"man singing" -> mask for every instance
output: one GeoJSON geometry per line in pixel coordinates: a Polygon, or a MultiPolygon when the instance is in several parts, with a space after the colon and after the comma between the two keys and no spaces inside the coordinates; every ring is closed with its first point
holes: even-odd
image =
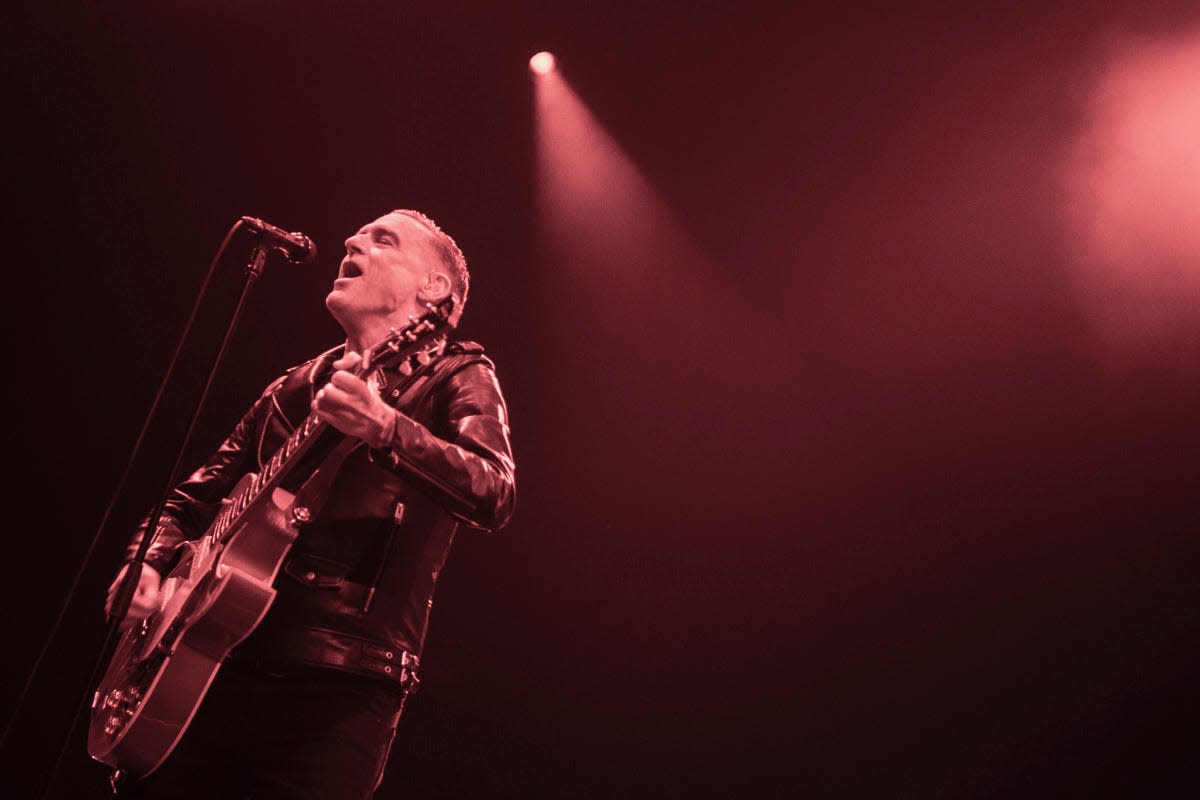
{"type": "MultiPolygon", "coordinates": [[[[419,211],[396,210],[368,224],[345,241],[346,254],[325,304],[346,333],[345,344],[293,369],[270,385],[208,462],[174,490],[154,537],[128,618],[143,619],[158,608],[160,578],[173,567],[182,541],[203,535],[241,475],[259,470],[310,411],[356,443],[319,495],[318,511],[303,524],[273,586],[279,592],[261,624],[230,654],[176,749],[154,773],[129,785],[129,796],[214,798],[369,798],[378,786],[405,699],[415,685],[436,581],[459,523],[481,530],[500,530],[511,517],[516,489],[505,405],[492,364],[478,345],[438,336],[417,355],[390,368],[357,375],[364,353],[431,307],[453,297],[450,325],[456,325],[468,295],[466,260],[453,239],[419,211]]],[[[109,591],[110,605],[121,576],[109,591]]]]}

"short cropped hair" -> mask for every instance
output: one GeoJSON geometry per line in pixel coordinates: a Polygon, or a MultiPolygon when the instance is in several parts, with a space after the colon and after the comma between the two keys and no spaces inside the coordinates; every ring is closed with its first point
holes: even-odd
{"type": "Polygon", "coordinates": [[[451,291],[456,297],[455,309],[451,316],[452,322],[456,322],[465,306],[469,289],[470,278],[465,257],[455,240],[448,234],[432,219],[420,211],[408,209],[395,209],[391,213],[405,215],[418,221],[432,233],[434,248],[450,275],[452,284],[451,291]]]}

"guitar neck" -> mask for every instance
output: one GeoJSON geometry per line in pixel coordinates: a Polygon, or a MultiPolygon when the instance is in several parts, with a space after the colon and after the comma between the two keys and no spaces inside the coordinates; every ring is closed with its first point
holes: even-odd
{"type": "Polygon", "coordinates": [[[227,503],[218,514],[210,530],[211,535],[218,540],[223,539],[225,535],[234,525],[241,514],[267,492],[278,484],[279,480],[295,466],[330,426],[311,413],[295,430],[283,445],[277,449],[255,478],[227,503]]]}

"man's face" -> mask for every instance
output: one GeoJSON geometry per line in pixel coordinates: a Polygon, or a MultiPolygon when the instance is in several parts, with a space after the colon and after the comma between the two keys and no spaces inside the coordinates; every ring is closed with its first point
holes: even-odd
{"type": "Polygon", "coordinates": [[[433,247],[430,232],[418,221],[405,214],[386,214],[365,226],[345,241],[346,254],[341,263],[338,276],[325,304],[342,324],[372,316],[385,317],[399,312],[406,316],[418,310],[417,293],[427,283],[430,273],[439,267],[440,261],[433,247]]]}

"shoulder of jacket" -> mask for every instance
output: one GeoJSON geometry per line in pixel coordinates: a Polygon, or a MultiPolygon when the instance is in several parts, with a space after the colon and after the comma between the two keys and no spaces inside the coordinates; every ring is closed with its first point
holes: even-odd
{"type": "Polygon", "coordinates": [[[473,341],[463,340],[449,342],[440,365],[441,371],[454,373],[474,364],[482,364],[491,370],[495,371],[495,363],[486,355],[483,346],[473,341]]]}
{"type": "Polygon", "coordinates": [[[476,342],[468,340],[456,340],[448,343],[446,349],[448,355],[482,355],[485,353],[483,346],[476,342]]]}
{"type": "Polygon", "coordinates": [[[277,392],[286,384],[293,385],[301,384],[312,381],[314,372],[322,363],[336,354],[343,348],[344,344],[338,344],[304,362],[290,367],[270,384],[264,392],[264,396],[277,392]]]}
{"type": "Polygon", "coordinates": [[[273,380],[265,389],[262,394],[262,398],[265,398],[279,391],[279,390],[291,374],[292,370],[289,370],[273,380]]]}

